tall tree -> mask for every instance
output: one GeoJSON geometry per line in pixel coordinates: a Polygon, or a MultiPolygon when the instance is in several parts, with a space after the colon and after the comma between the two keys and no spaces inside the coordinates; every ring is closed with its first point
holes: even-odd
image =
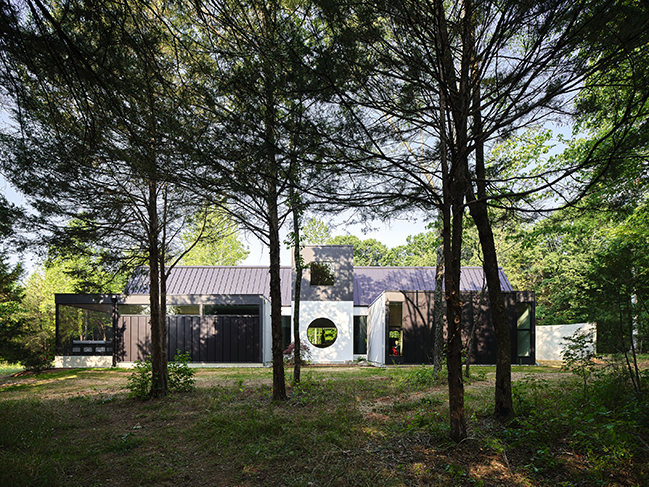
{"type": "Polygon", "coordinates": [[[166,276],[177,259],[178,235],[198,201],[176,182],[176,174],[192,164],[192,139],[201,131],[192,115],[193,84],[176,37],[171,35],[172,27],[181,22],[179,12],[163,2],[104,2],[99,10],[93,2],[64,0],[47,6],[39,2],[29,2],[31,16],[11,6],[4,11],[7,31],[2,41],[4,72],[3,83],[13,101],[12,117],[16,131],[3,134],[2,143],[7,156],[2,167],[13,184],[23,192],[40,217],[30,224],[42,233],[44,244],[66,245],[72,253],[87,250],[86,242],[97,242],[114,258],[131,265],[148,263],[151,316],[152,395],[167,394],[166,316],[166,276]],[[73,219],[79,224],[64,225],[73,219]]]}
{"type": "MultiPolygon", "coordinates": [[[[512,200],[534,206],[534,192],[545,189],[561,193],[560,181],[584,166],[584,160],[569,167],[552,168],[538,167],[519,178],[502,180],[497,169],[485,167],[483,152],[490,141],[570,110],[569,103],[589,75],[598,69],[612,65],[645,35],[634,17],[633,28],[624,31],[624,44],[616,42],[593,63],[578,54],[585,37],[604,29],[611,40],[620,31],[610,18],[619,19],[618,3],[585,0],[580,2],[554,1],[537,4],[464,0],[456,3],[411,1],[363,4],[339,1],[334,9],[323,3],[328,18],[338,29],[341,39],[356,39],[364,47],[368,62],[363,68],[373,70],[374,76],[359,89],[355,101],[384,114],[384,120],[401,131],[400,138],[420,145],[427,161],[398,152],[380,154],[386,165],[380,172],[392,176],[385,192],[407,197],[414,204],[439,210],[443,221],[448,322],[448,360],[452,436],[459,441],[465,434],[459,352],[460,305],[458,290],[464,208],[468,205],[475,219],[481,239],[492,308],[500,310],[498,269],[486,203],[508,206],[512,200]]],[[[509,364],[508,327],[504,313],[496,313],[494,324],[498,338],[498,359],[495,413],[499,418],[512,415],[509,364]]],[[[627,4],[629,10],[644,14],[639,6],[627,4]]]]}
{"type": "Polygon", "coordinates": [[[252,1],[243,3],[220,0],[200,2],[198,10],[200,21],[197,41],[211,58],[204,66],[205,73],[210,76],[208,104],[203,108],[208,118],[218,114],[210,131],[200,142],[206,161],[205,184],[209,187],[215,177],[227,196],[230,211],[240,225],[253,233],[268,246],[270,257],[270,285],[273,363],[273,398],[279,400],[286,399],[284,376],[281,318],[279,231],[293,208],[300,209],[312,204],[310,194],[314,188],[322,188],[317,194],[332,193],[323,189],[335,186],[335,170],[325,174],[323,160],[332,158],[331,134],[346,134],[345,120],[328,100],[328,91],[314,74],[316,65],[325,57],[331,57],[319,29],[319,22],[309,2],[252,1]]]}

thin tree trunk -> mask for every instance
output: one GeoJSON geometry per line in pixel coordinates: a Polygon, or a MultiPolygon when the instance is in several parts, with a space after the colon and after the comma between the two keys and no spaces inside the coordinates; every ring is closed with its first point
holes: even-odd
{"type": "Polygon", "coordinates": [[[287,400],[285,384],[282,339],[281,306],[280,258],[279,223],[276,198],[277,198],[274,182],[270,182],[268,201],[269,219],[268,223],[269,227],[270,259],[270,289],[271,311],[272,341],[273,379],[273,400],[287,400]]]}
{"type": "MultiPolygon", "coordinates": [[[[478,311],[477,315],[473,320],[473,324],[469,335],[466,349],[465,362],[465,370],[464,374],[468,379],[470,376],[470,364],[472,356],[472,350],[475,337],[475,334],[478,322],[482,316],[482,304],[486,289],[486,282],[485,280],[479,296],[478,307],[478,311]]],[[[473,308],[473,301],[471,305],[473,308]]]]}
{"type": "Polygon", "coordinates": [[[152,386],[150,394],[154,397],[167,395],[168,390],[166,378],[166,368],[163,362],[162,341],[161,327],[165,325],[161,321],[160,290],[160,270],[159,266],[160,252],[158,239],[159,229],[159,223],[157,211],[157,184],[155,180],[149,180],[148,205],[149,227],[149,276],[150,280],[149,287],[151,313],[150,314],[151,342],[152,386]]]}
{"type": "Polygon", "coordinates": [[[494,239],[487,213],[485,200],[474,200],[469,203],[470,212],[478,230],[484,260],[483,268],[487,281],[491,315],[496,337],[496,368],[495,403],[494,412],[496,418],[507,419],[514,414],[511,392],[511,340],[509,326],[501,286],[494,239]]]}
{"type": "MultiPolygon", "coordinates": [[[[294,255],[296,277],[295,275],[294,298],[293,325],[293,333],[294,349],[293,353],[294,359],[294,369],[293,380],[295,384],[300,384],[301,362],[301,346],[299,330],[299,324],[301,293],[301,286],[303,274],[302,256],[300,250],[300,212],[295,197],[292,198],[294,204],[293,209],[294,255]]],[[[293,193],[293,188],[290,193],[293,193]]]]}
{"type": "Polygon", "coordinates": [[[452,206],[452,228],[445,222],[445,259],[446,263],[445,272],[445,296],[447,304],[447,324],[448,328],[447,347],[447,362],[449,393],[449,401],[451,436],[454,441],[459,442],[466,437],[466,425],[464,405],[464,393],[462,373],[462,356],[461,321],[462,305],[459,294],[461,269],[460,264],[460,256],[462,232],[463,207],[462,202],[455,200],[452,206]]]}
{"type": "Polygon", "coordinates": [[[443,339],[444,314],[443,305],[444,293],[443,288],[445,267],[444,262],[444,252],[443,233],[441,228],[439,233],[440,239],[440,243],[437,250],[434,302],[434,342],[433,371],[436,378],[442,370],[444,337],[443,339]]]}

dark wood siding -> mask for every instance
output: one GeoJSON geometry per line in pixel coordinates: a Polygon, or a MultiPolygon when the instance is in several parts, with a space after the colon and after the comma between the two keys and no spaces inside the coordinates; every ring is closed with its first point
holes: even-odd
{"type": "MultiPolygon", "coordinates": [[[[167,317],[168,355],[171,360],[178,350],[182,353],[189,352],[192,362],[223,363],[261,363],[260,330],[259,316],[240,316],[220,315],[218,316],[171,316],[167,317]]],[[[118,362],[131,362],[144,359],[150,352],[150,329],[148,316],[121,316],[119,320],[119,328],[117,352],[118,362]]]]}
{"type": "MultiPolygon", "coordinates": [[[[403,329],[403,364],[431,364],[434,348],[433,313],[434,309],[434,293],[430,291],[403,291],[403,329]]],[[[462,308],[462,337],[464,344],[468,343],[469,334],[475,322],[475,335],[472,348],[471,363],[480,364],[496,364],[496,340],[491,318],[488,296],[478,292],[461,292],[462,308]]],[[[535,364],[535,355],[533,347],[529,357],[517,357],[517,340],[516,327],[517,317],[516,302],[529,302],[532,306],[532,344],[534,332],[534,293],[516,292],[503,292],[510,330],[512,363],[535,364]]]]}

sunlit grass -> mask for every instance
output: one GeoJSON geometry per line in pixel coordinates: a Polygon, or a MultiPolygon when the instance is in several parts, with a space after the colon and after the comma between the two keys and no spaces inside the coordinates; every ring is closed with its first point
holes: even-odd
{"type": "Polygon", "coordinates": [[[0,362],[0,378],[11,375],[15,374],[24,370],[24,367],[21,366],[16,364],[9,364],[2,362],[0,362]]]}

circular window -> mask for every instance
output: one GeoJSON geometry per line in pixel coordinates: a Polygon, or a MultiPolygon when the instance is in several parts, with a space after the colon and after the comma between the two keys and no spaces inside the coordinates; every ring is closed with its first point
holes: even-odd
{"type": "Polygon", "coordinates": [[[316,347],[321,348],[325,348],[331,346],[335,341],[337,337],[337,329],[335,325],[331,320],[324,318],[318,318],[311,323],[307,329],[307,336],[310,343],[316,347]]]}

